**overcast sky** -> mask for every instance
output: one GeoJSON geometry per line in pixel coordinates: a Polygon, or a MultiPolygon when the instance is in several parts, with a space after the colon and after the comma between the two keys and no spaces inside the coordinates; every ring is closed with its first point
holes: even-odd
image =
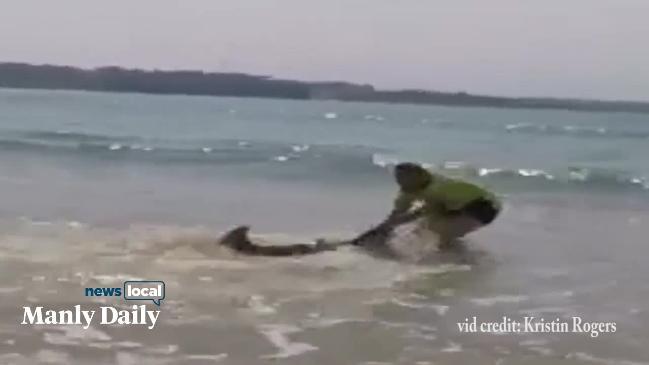
{"type": "Polygon", "coordinates": [[[373,84],[381,88],[419,88],[505,95],[586,97],[593,98],[649,100],[649,0],[300,0],[0,0],[0,61],[18,61],[86,66],[113,65],[149,68],[250,72],[304,80],[346,80],[373,84]]]}

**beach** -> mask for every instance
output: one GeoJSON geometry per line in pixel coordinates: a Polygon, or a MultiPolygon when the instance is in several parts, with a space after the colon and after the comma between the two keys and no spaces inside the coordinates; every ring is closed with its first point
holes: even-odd
{"type": "MultiPolygon", "coordinates": [[[[301,101],[0,89],[0,364],[367,364],[649,364],[649,334],[647,246],[649,194],[649,117],[641,114],[372,104],[325,101],[301,101]],[[220,234],[240,224],[250,225],[255,236],[273,243],[310,242],[317,238],[350,238],[382,220],[389,211],[397,190],[390,174],[392,165],[404,161],[420,162],[433,170],[486,185],[504,199],[504,211],[494,224],[467,237],[458,250],[410,260],[383,259],[351,247],[304,257],[272,258],[239,256],[215,243],[220,234]],[[24,306],[66,310],[78,305],[93,311],[105,305],[129,311],[134,303],[119,297],[90,297],[83,294],[86,287],[120,287],[128,280],[159,280],[165,283],[165,297],[160,306],[146,302],[147,309],[161,310],[155,326],[92,323],[87,330],[77,325],[23,325],[24,306]],[[531,318],[570,325],[566,333],[550,326],[521,331],[461,331],[458,323],[508,323],[531,318]],[[573,326],[576,317],[583,323],[615,323],[597,335],[573,326]]],[[[431,246],[404,232],[404,245],[431,246]]]]}

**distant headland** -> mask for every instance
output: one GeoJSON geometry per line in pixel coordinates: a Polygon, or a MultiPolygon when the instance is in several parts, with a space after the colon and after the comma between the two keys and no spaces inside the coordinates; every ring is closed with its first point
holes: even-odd
{"type": "Polygon", "coordinates": [[[88,69],[67,66],[45,65],[35,65],[24,63],[0,63],[0,87],[34,89],[54,89],[143,93],[276,98],[307,100],[330,100],[372,102],[494,107],[505,108],[561,109],[565,110],[649,113],[649,102],[616,101],[546,98],[519,98],[476,95],[463,92],[454,93],[419,90],[379,90],[370,85],[363,85],[345,82],[308,82],[278,79],[272,77],[237,73],[211,73],[189,70],[168,71],[132,69],[112,66],[88,69]]]}

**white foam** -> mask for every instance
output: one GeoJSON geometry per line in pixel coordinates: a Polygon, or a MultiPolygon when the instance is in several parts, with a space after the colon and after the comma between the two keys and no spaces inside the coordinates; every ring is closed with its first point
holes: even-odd
{"type": "Polygon", "coordinates": [[[558,291],[545,293],[541,295],[543,297],[549,299],[566,298],[573,297],[575,293],[573,293],[575,292],[570,290],[567,290],[563,291],[558,291]]]}
{"type": "Polygon", "coordinates": [[[553,180],[554,176],[542,170],[536,169],[518,169],[517,171],[520,176],[529,177],[541,177],[545,178],[549,180],[553,180]]]}
{"type": "Polygon", "coordinates": [[[351,318],[317,318],[311,317],[312,319],[306,322],[307,327],[312,328],[327,328],[337,326],[342,324],[355,323],[365,323],[370,320],[351,318]]]}
{"type": "Polygon", "coordinates": [[[66,223],[68,227],[78,229],[84,227],[84,226],[81,222],[75,221],[70,221],[66,223]]]}
{"type": "Polygon", "coordinates": [[[589,176],[589,174],[587,170],[573,170],[569,172],[569,177],[571,180],[578,181],[582,181],[582,182],[587,180],[589,176]]]}
{"type": "Polygon", "coordinates": [[[114,346],[110,343],[92,342],[87,345],[87,347],[96,348],[106,350],[112,349],[111,348],[114,346]]]}
{"type": "Polygon", "coordinates": [[[114,151],[122,149],[124,147],[120,144],[114,143],[109,146],[109,150],[114,151]]]}
{"type": "Polygon", "coordinates": [[[395,165],[399,163],[399,161],[396,157],[375,153],[373,154],[372,155],[372,163],[375,165],[383,168],[395,165]]]}
{"type": "Polygon", "coordinates": [[[152,347],[146,347],[143,351],[143,352],[148,354],[163,355],[170,355],[175,353],[179,350],[179,346],[174,344],[170,344],[168,345],[163,345],[152,347]]]}
{"type": "Polygon", "coordinates": [[[423,339],[429,341],[433,341],[437,340],[438,337],[436,335],[428,333],[425,333],[417,329],[409,329],[404,337],[409,338],[414,338],[423,339]]]}
{"type": "Polygon", "coordinates": [[[254,312],[260,315],[267,315],[276,313],[276,309],[270,305],[265,303],[265,298],[261,295],[252,295],[249,299],[247,304],[250,309],[254,312]]]}
{"type": "Polygon", "coordinates": [[[120,365],[154,365],[175,364],[178,362],[177,359],[172,358],[168,359],[161,358],[160,356],[152,356],[150,357],[128,352],[117,352],[115,355],[115,364],[120,365]]]}
{"type": "Polygon", "coordinates": [[[448,311],[450,308],[449,306],[443,305],[431,304],[430,307],[431,308],[440,316],[444,316],[448,311]]]}
{"type": "Polygon", "coordinates": [[[208,153],[212,152],[212,148],[208,147],[205,147],[201,148],[202,152],[207,153],[208,153]]]}
{"type": "Polygon", "coordinates": [[[589,354],[581,352],[576,352],[567,354],[565,359],[573,359],[581,361],[585,361],[602,364],[609,365],[649,365],[649,363],[645,362],[639,362],[624,360],[599,358],[589,354]]]}
{"type": "Polygon", "coordinates": [[[291,147],[293,151],[297,153],[309,151],[310,147],[308,144],[303,144],[305,145],[294,145],[291,147]]]}
{"type": "Polygon", "coordinates": [[[277,156],[272,159],[279,162],[285,162],[289,160],[290,159],[286,156],[280,155],[282,156],[277,156]]]}
{"type": "Polygon", "coordinates": [[[394,304],[404,307],[414,309],[431,309],[435,311],[439,316],[443,316],[447,313],[450,308],[450,306],[427,303],[418,303],[408,302],[394,298],[390,301],[394,304]]]}
{"type": "Polygon", "coordinates": [[[85,341],[110,341],[111,337],[107,334],[91,326],[86,329],[78,326],[62,326],[61,329],[64,333],[66,337],[73,339],[79,339],[85,341]]]}
{"type": "Polygon", "coordinates": [[[552,349],[544,347],[536,346],[531,346],[533,347],[528,347],[528,350],[539,353],[540,355],[545,356],[549,356],[554,355],[554,351],[552,349]]]}
{"type": "Polygon", "coordinates": [[[516,123],[514,124],[509,124],[505,127],[507,131],[511,131],[524,128],[528,128],[532,126],[528,123],[516,123]]]}
{"type": "Polygon", "coordinates": [[[462,347],[460,344],[450,341],[448,346],[447,347],[440,350],[441,352],[452,353],[460,352],[462,351],[462,347]]]}
{"type": "Polygon", "coordinates": [[[271,359],[288,358],[312,351],[318,350],[319,348],[307,343],[291,342],[287,335],[303,331],[297,327],[289,325],[264,325],[260,327],[260,333],[264,335],[268,340],[272,344],[280,350],[277,353],[263,356],[260,358],[271,359]]]}
{"type": "Polygon", "coordinates": [[[498,303],[519,303],[528,300],[529,298],[528,296],[520,295],[502,295],[498,296],[482,298],[474,298],[469,300],[476,305],[483,306],[491,306],[498,303]]]}
{"type": "Polygon", "coordinates": [[[336,113],[330,112],[329,113],[325,113],[324,115],[325,119],[334,119],[338,118],[338,115],[336,113]]]}
{"type": "Polygon", "coordinates": [[[480,168],[478,171],[478,175],[481,176],[487,176],[493,174],[499,173],[503,171],[503,169],[497,168],[480,168]]]}
{"type": "Polygon", "coordinates": [[[143,344],[142,343],[127,341],[121,341],[123,342],[118,342],[114,343],[115,346],[123,348],[139,348],[143,347],[143,344]]]}
{"type": "Polygon", "coordinates": [[[211,355],[198,355],[200,354],[192,355],[188,355],[185,357],[189,360],[198,360],[202,361],[219,362],[229,357],[227,353],[219,353],[221,354],[211,355]]]}
{"type": "Polygon", "coordinates": [[[644,177],[635,177],[637,178],[633,178],[629,181],[633,184],[640,185],[642,186],[642,188],[649,190],[649,179],[648,179],[644,177]]]}

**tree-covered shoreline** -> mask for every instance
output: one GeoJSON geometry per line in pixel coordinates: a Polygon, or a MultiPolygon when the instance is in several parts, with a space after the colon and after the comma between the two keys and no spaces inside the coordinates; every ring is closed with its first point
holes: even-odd
{"type": "Polygon", "coordinates": [[[52,89],[143,93],[275,98],[306,100],[330,100],[397,103],[514,108],[557,109],[583,111],[628,112],[649,113],[649,103],[644,102],[587,100],[548,98],[517,98],[475,95],[462,92],[452,93],[421,90],[378,90],[370,85],[362,85],[344,82],[310,82],[276,79],[271,77],[238,73],[212,73],[190,70],[169,71],[130,69],[112,66],[92,69],[85,69],[68,66],[44,65],[35,65],[24,63],[0,63],[0,88],[52,89]]]}

